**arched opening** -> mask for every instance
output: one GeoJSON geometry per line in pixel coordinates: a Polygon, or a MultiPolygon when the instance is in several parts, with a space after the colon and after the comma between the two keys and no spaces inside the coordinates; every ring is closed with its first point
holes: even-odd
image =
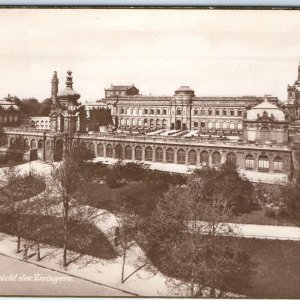
{"type": "Polygon", "coordinates": [[[30,148],[32,149],[36,149],[37,147],[36,141],[37,140],[33,139],[32,138],[30,148]]]}
{"type": "Polygon", "coordinates": [[[271,141],[270,140],[270,129],[266,127],[262,127],[260,130],[260,138],[261,142],[271,141]]]}
{"type": "Polygon", "coordinates": [[[148,120],[146,119],[144,119],[144,125],[146,128],[148,124],[148,120]]]}
{"type": "Polygon", "coordinates": [[[28,139],[25,139],[24,142],[24,148],[26,151],[29,150],[29,143],[28,139]]]}
{"type": "Polygon", "coordinates": [[[208,165],[209,163],[209,153],[206,151],[202,151],[200,154],[200,163],[204,165],[208,165]]]}
{"type": "Polygon", "coordinates": [[[142,160],[142,147],[140,146],[136,146],[135,149],[135,160],[142,160]]]}
{"type": "Polygon", "coordinates": [[[150,126],[151,128],[154,127],[154,120],[152,118],[150,121],[150,126]]]}
{"type": "Polygon", "coordinates": [[[245,168],[249,170],[253,170],[254,168],[254,160],[253,156],[249,154],[249,156],[248,154],[245,158],[245,168]]]}
{"type": "Polygon", "coordinates": [[[38,140],[38,150],[42,150],[43,148],[43,141],[42,140],[38,140]]]}
{"type": "Polygon", "coordinates": [[[165,128],[166,128],[167,124],[167,122],[164,118],[162,122],[162,127],[165,128]]]}
{"type": "Polygon", "coordinates": [[[282,158],[277,156],[274,160],[274,171],[279,173],[283,171],[283,160],[282,158]]]}
{"type": "Polygon", "coordinates": [[[106,157],[112,158],[113,156],[113,146],[111,144],[107,144],[109,145],[106,145],[106,157]]]}
{"type": "Polygon", "coordinates": [[[185,151],[183,149],[179,149],[181,150],[178,150],[177,155],[177,163],[180,164],[185,164],[185,151]]]}
{"type": "Polygon", "coordinates": [[[179,130],[181,129],[181,121],[180,120],[176,120],[176,128],[174,129],[179,130]]]}
{"type": "Polygon", "coordinates": [[[190,165],[196,165],[197,163],[197,152],[194,150],[190,150],[189,153],[188,157],[188,161],[190,165]]]}
{"type": "Polygon", "coordinates": [[[123,148],[122,146],[118,144],[117,146],[116,144],[115,151],[115,158],[119,159],[123,159],[123,148]]]}
{"type": "Polygon", "coordinates": [[[88,148],[90,153],[94,155],[95,155],[95,145],[93,143],[89,143],[88,148]]]}
{"type": "Polygon", "coordinates": [[[212,155],[212,165],[215,166],[220,166],[221,164],[221,154],[219,152],[215,151],[212,155]]]}
{"type": "Polygon", "coordinates": [[[155,153],[155,158],[156,162],[163,162],[163,149],[161,147],[157,147],[159,148],[156,148],[155,153]]]}
{"type": "Polygon", "coordinates": [[[148,161],[152,161],[153,153],[153,151],[151,147],[149,145],[147,148],[146,146],[145,153],[145,160],[148,161]]]}
{"type": "Polygon", "coordinates": [[[231,152],[227,154],[227,162],[231,163],[235,165],[237,164],[237,158],[235,153],[231,152]]]}
{"type": "Polygon", "coordinates": [[[158,119],[156,121],[156,127],[159,127],[157,128],[161,127],[161,121],[162,120],[158,119]]]}
{"type": "Polygon", "coordinates": [[[174,150],[172,148],[168,148],[166,151],[166,162],[169,163],[174,163],[174,150]]]}
{"type": "Polygon", "coordinates": [[[258,171],[263,172],[269,172],[269,160],[268,156],[264,155],[260,155],[262,156],[259,156],[258,163],[258,171]]]}
{"type": "Polygon", "coordinates": [[[55,161],[61,161],[63,157],[63,141],[60,139],[56,141],[55,154],[55,161]]]}
{"type": "Polygon", "coordinates": [[[132,147],[128,145],[128,146],[125,147],[125,159],[127,159],[131,160],[132,158],[132,147]]]}
{"type": "Polygon", "coordinates": [[[104,155],[104,149],[103,144],[98,144],[97,147],[97,156],[99,157],[103,157],[104,155]]]}

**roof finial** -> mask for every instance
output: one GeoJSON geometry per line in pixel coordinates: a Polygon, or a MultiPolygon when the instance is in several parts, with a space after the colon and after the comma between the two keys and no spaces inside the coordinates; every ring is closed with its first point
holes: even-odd
{"type": "Polygon", "coordinates": [[[72,71],[70,70],[68,70],[67,73],[68,74],[66,78],[66,86],[70,88],[74,87],[73,86],[72,73],[72,71]]]}

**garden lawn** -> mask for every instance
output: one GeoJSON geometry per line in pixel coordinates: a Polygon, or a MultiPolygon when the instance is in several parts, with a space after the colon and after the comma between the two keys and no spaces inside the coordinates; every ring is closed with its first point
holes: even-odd
{"type": "MultiPolygon", "coordinates": [[[[106,237],[101,231],[94,226],[87,224],[83,224],[73,220],[70,220],[69,225],[69,234],[68,249],[82,254],[91,255],[99,258],[108,259],[113,259],[117,256],[115,251],[106,237]]],[[[62,218],[48,216],[32,215],[24,216],[21,236],[26,239],[37,241],[38,237],[38,233],[37,229],[39,229],[40,242],[53,246],[61,248],[63,247],[63,233],[62,218]]],[[[12,215],[0,215],[0,232],[12,235],[16,235],[15,228],[12,215]]]]}

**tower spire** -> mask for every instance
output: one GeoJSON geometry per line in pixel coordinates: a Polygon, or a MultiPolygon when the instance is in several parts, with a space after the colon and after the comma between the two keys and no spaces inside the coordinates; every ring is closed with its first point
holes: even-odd
{"type": "Polygon", "coordinates": [[[58,79],[56,70],[55,72],[54,70],[53,75],[51,82],[52,85],[51,94],[53,105],[57,105],[57,101],[58,87],[59,80],[58,79]]]}
{"type": "Polygon", "coordinates": [[[67,71],[67,75],[68,74],[66,78],[66,86],[70,88],[73,88],[73,82],[72,75],[72,71],[68,70],[70,71],[67,71]]]}

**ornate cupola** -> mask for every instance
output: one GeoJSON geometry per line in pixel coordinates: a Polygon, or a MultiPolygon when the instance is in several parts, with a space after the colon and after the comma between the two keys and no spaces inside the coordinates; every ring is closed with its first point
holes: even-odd
{"type": "Polygon", "coordinates": [[[59,92],[58,95],[57,95],[61,105],[69,107],[70,106],[77,106],[80,104],[76,101],[80,98],[80,94],[73,89],[73,84],[72,71],[68,70],[70,71],[67,71],[66,84],[66,88],[59,92]]]}

